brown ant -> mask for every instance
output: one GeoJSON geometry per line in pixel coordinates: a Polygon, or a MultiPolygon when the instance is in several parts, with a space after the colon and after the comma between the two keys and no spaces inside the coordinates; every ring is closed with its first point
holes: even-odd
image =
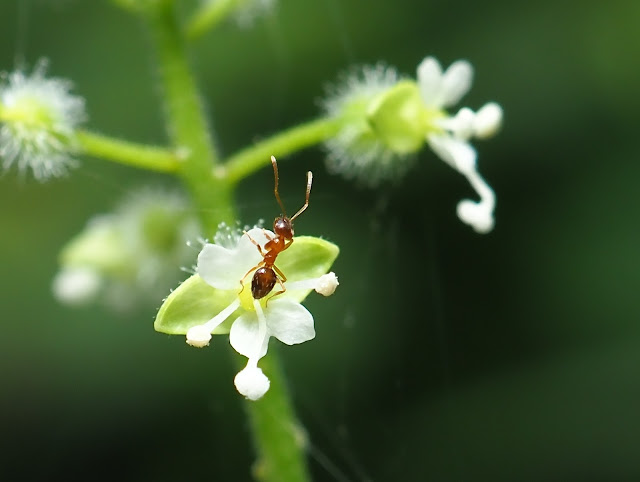
{"type": "Polygon", "coordinates": [[[284,282],[286,282],[286,277],[275,264],[278,254],[287,249],[293,242],[294,231],[292,222],[307,209],[312,185],[312,171],[307,172],[307,182],[305,203],[291,219],[286,215],[286,211],[278,193],[278,170],[275,156],[270,156],[274,172],[275,183],[274,192],[283,214],[274,220],[273,227],[274,237],[264,232],[268,240],[263,248],[246,233],[250,240],[258,249],[263,259],[258,265],[249,271],[256,269],[251,282],[251,292],[254,299],[261,299],[271,292],[277,282],[280,286],[281,290],[272,296],[275,296],[285,292],[284,282]]]}

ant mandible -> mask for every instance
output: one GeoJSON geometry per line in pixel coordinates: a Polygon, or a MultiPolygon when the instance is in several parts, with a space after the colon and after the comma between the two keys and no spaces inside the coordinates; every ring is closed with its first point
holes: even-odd
{"type": "Polygon", "coordinates": [[[274,172],[275,183],[274,192],[277,201],[282,211],[281,215],[274,220],[273,227],[274,237],[264,232],[268,240],[263,248],[246,233],[250,240],[258,249],[263,258],[261,262],[249,272],[256,269],[251,281],[251,292],[254,299],[261,299],[271,292],[277,282],[280,286],[281,290],[272,296],[278,295],[286,291],[284,284],[286,277],[275,264],[278,254],[287,249],[293,242],[294,231],[292,222],[307,209],[312,185],[312,171],[307,172],[307,182],[305,203],[291,219],[286,215],[286,211],[278,193],[278,170],[275,156],[270,156],[274,172]]]}

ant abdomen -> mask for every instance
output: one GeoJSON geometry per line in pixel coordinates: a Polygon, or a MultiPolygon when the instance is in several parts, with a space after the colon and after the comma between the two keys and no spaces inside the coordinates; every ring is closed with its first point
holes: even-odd
{"type": "Polygon", "coordinates": [[[260,267],[255,272],[252,279],[251,288],[251,292],[254,299],[261,299],[271,292],[277,281],[277,276],[274,270],[269,267],[260,267]]]}

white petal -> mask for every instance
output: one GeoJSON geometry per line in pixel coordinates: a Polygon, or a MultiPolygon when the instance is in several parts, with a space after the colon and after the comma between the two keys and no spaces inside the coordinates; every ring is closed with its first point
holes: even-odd
{"type": "Polygon", "coordinates": [[[234,383],[238,392],[246,397],[246,398],[254,401],[260,399],[268,390],[270,386],[270,381],[264,374],[261,369],[249,362],[246,368],[239,372],[234,379],[234,383]]]}
{"type": "Polygon", "coordinates": [[[438,61],[433,57],[426,57],[419,65],[417,71],[417,78],[423,102],[428,106],[437,108],[442,107],[441,103],[442,70],[438,61]]]}
{"type": "MultiPolygon", "coordinates": [[[[269,337],[267,334],[261,342],[261,335],[259,331],[259,324],[256,312],[246,312],[239,317],[233,324],[230,331],[229,336],[230,343],[235,350],[242,355],[248,358],[262,358],[267,352],[269,337]],[[258,355],[256,356],[257,348],[262,341],[258,355]]],[[[271,308],[271,304],[269,304],[269,309],[271,308]]]]}
{"type": "Polygon", "coordinates": [[[97,271],[87,268],[63,268],[54,278],[52,286],[53,293],[58,301],[71,305],[81,305],[86,304],[92,301],[98,293],[102,283],[102,279],[97,271]]]}
{"type": "Polygon", "coordinates": [[[471,138],[475,131],[475,123],[474,125],[476,114],[470,109],[466,107],[460,109],[454,117],[446,117],[436,121],[437,125],[449,131],[457,138],[465,141],[471,138]]]}
{"type": "Polygon", "coordinates": [[[462,200],[457,207],[457,213],[459,218],[465,223],[473,227],[476,232],[483,234],[490,232],[494,226],[494,222],[492,206],[485,202],[476,203],[469,200],[462,200]]]}
{"type": "MultiPolygon", "coordinates": [[[[269,230],[261,228],[251,228],[247,233],[253,240],[257,242],[263,247],[269,239],[275,236],[273,232],[269,230]]],[[[243,239],[245,242],[249,240],[245,234],[241,239],[241,243],[243,239]]],[[[255,250],[258,251],[256,247],[251,243],[255,250]]]]}
{"type": "Polygon", "coordinates": [[[240,288],[240,280],[244,273],[242,273],[235,256],[234,251],[214,244],[206,244],[198,255],[197,272],[204,280],[208,284],[219,289],[231,289],[240,288]]]}
{"type": "MultiPolygon", "coordinates": [[[[214,244],[206,244],[198,256],[197,273],[210,285],[219,289],[241,289],[240,280],[254,267],[262,260],[259,250],[246,235],[242,235],[236,248],[230,249],[214,244]]],[[[249,235],[262,246],[266,243],[267,239],[262,229],[256,228],[249,231],[249,235]]]]}
{"type": "Polygon", "coordinates": [[[426,137],[431,148],[438,156],[452,167],[465,175],[475,169],[476,157],[476,152],[470,144],[460,139],[444,134],[432,134],[426,137]]]}
{"type": "Polygon", "coordinates": [[[469,62],[463,60],[459,60],[451,64],[443,76],[442,83],[442,107],[449,107],[457,104],[460,100],[469,90],[471,86],[473,78],[473,68],[469,62]]]}
{"type": "Polygon", "coordinates": [[[485,139],[494,136],[502,125],[503,111],[499,104],[491,102],[484,105],[476,114],[474,121],[474,133],[477,138],[485,139]]]}
{"type": "Polygon", "coordinates": [[[289,345],[302,343],[315,337],[314,321],[310,312],[299,303],[289,299],[275,299],[270,301],[265,312],[269,334],[276,337],[282,342],[289,345]]]}

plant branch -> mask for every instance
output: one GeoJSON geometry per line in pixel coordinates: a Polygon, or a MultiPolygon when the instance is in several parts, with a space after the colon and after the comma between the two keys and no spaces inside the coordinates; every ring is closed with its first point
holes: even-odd
{"type": "Polygon", "coordinates": [[[212,168],[218,161],[217,153],[210,135],[200,95],[188,64],[183,35],[178,25],[173,4],[161,3],[150,11],[148,17],[156,48],[160,69],[160,77],[164,95],[168,131],[174,145],[187,153],[178,173],[190,192],[197,207],[206,237],[212,237],[221,221],[232,222],[235,218],[233,207],[231,187],[227,180],[213,178],[212,168]]]}
{"type": "Polygon", "coordinates": [[[158,172],[173,173],[179,169],[180,161],[179,156],[173,151],[165,148],[138,144],[86,131],[77,131],[74,138],[78,143],[81,151],[86,155],[134,167],[158,172]]]}
{"type": "Polygon", "coordinates": [[[232,183],[236,183],[262,167],[270,166],[269,159],[271,155],[277,156],[285,156],[306,147],[315,145],[336,134],[340,128],[343,121],[339,118],[330,118],[326,117],[311,121],[305,124],[299,125],[262,140],[251,146],[244,149],[228,158],[226,163],[217,169],[216,173],[228,178],[232,183]]]}
{"type": "Polygon", "coordinates": [[[241,4],[243,0],[210,0],[201,4],[191,18],[187,23],[186,33],[189,40],[194,40],[201,36],[209,30],[214,28],[231,14],[237,6],[241,4]]]}

